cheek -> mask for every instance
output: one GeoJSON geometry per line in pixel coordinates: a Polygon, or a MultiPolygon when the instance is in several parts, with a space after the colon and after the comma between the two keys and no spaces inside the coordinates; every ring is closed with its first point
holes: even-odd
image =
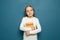
{"type": "Polygon", "coordinates": [[[29,12],[26,12],[27,15],[29,15],[29,12]]]}
{"type": "Polygon", "coordinates": [[[31,13],[27,12],[25,13],[29,14],[31,13]]]}
{"type": "Polygon", "coordinates": [[[32,11],[31,13],[33,16],[34,12],[34,11],[32,11]]]}

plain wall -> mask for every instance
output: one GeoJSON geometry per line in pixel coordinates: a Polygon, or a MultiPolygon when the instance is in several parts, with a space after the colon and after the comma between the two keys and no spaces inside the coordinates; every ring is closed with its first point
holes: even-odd
{"type": "Polygon", "coordinates": [[[0,5],[1,3],[0,8],[0,40],[22,40],[23,38],[23,32],[19,30],[19,26],[21,22],[22,18],[24,15],[24,10],[25,6],[30,4],[34,7],[37,19],[38,18],[39,18],[42,29],[42,32],[38,34],[38,40],[60,40],[60,22],[59,24],[60,20],[60,15],[59,17],[60,13],[60,5],[59,0],[0,0],[0,5]]]}

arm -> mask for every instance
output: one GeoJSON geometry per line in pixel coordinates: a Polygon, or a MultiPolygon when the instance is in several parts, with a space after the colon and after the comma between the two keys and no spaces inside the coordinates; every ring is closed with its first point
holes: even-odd
{"type": "Polygon", "coordinates": [[[38,28],[32,31],[30,31],[30,34],[35,34],[41,32],[41,26],[38,19],[36,21],[36,27],[38,28]]]}
{"type": "Polygon", "coordinates": [[[23,17],[21,24],[20,23],[20,28],[18,28],[22,31],[28,31],[32,29],[30,28],[26,28],[24,25],[24,23],[25,21],[23,17]]]}

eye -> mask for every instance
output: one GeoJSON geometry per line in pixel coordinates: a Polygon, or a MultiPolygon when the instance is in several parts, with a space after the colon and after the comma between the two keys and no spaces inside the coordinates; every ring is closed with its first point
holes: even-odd
{"type": "Polygon", "coordinates": [[[32,11],[34,10],[29,10],[32,11]]]}
{"type": "Polygon", "coordinates": [[[28,10],[25,12],[30,12],[28,10]]]}

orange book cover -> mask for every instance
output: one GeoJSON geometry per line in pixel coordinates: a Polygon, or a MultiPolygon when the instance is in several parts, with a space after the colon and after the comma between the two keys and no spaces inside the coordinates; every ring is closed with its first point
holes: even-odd
{"type": "Polygon", "coordinates": [[[26,27],[29,28],[35,27],[34,26],[33,22],[28,22],[27,24],[26,22],[26,27]]]}

